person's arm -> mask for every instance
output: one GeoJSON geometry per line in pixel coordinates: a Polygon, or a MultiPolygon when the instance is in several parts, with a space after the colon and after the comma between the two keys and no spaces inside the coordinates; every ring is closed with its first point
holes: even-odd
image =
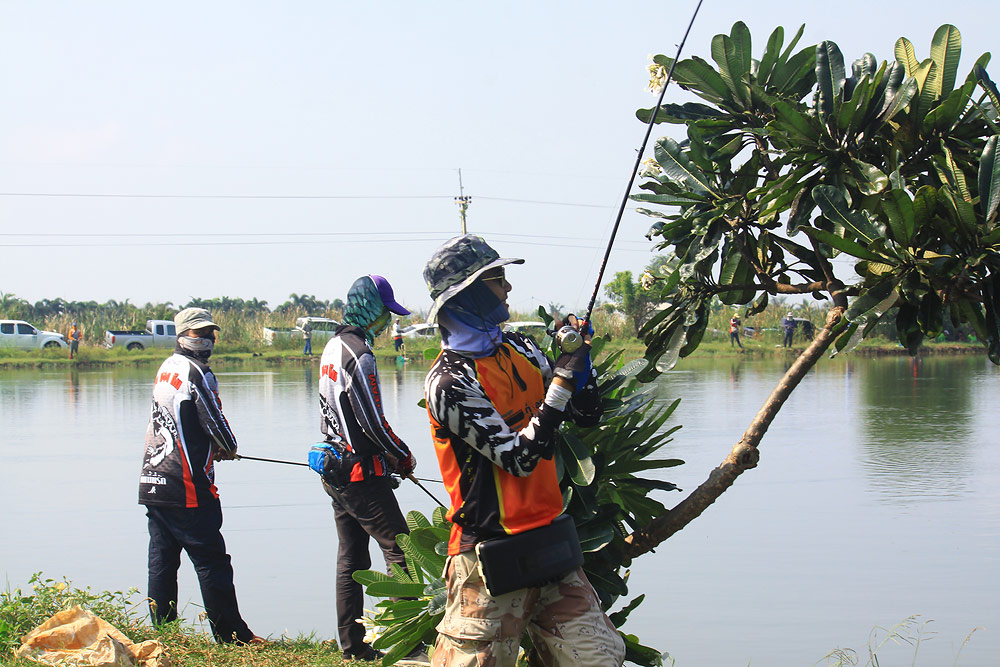
{"type": "Polygon", "coordinates": [[[446,372],[436,373],[428,379],[426,390],[427,406],[431,415],[455,437],[459,438],[506,472],[516,476],[527,476],[535,469],[540,458],[552,458],[554,447],[555,432],[565,414],[544,402],[524,428],[516,431],[509,427],[486,395],[481,385],[466,373],[446,372]]]}
{"type": "MultiPolygon", "coordinates": [[[[394,466],[412,459],[411,452],[404,442],[394,433],[384,414],[382,403],[380,386],[374,354],[362,354],[357,360],[348,394],[355,417],[361,429],[392,461],[394,466]]],[[[405,469],[396,471],[406,474],[405,469]]]]}
{"type": "Polygon", "coordinates": [[[197,409],[199,422],[204,430],[209,436],[216,454],[221,458],[231,458],[237,452],[237,444],[236,439],[222,411],[222,406],[214,376],[209,373],[203,373],[198,368],[195,372],[196,377],[192,381],[193,389],[192,393],[197,409]]]}

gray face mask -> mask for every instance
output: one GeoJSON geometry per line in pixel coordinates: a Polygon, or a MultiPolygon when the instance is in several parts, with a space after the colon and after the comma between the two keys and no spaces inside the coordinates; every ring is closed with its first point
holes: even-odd
{"type": "Polygon", "coordinates": [[[178,344],[183,350],[187,351],[200,358],[207,359],[211,356],[214,346],[214,340],[209,338],[182,336],[178,336],[178,344]]]}

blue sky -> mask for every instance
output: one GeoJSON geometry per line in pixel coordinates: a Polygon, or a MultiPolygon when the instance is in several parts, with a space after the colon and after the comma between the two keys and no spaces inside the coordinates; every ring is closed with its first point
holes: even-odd
{"type": "MultiPolygon", "coordinates": [[[[43,298],[185,302],[192,296],[260,297],[277,306],[292,292],[341,299],[357,275],[380,272],[391,280],[402,303],[417,311],[428,307],[421,269],[435,247],[459,231],[459,173],[470,197],[469,230],[484,235],[503,255],[523,257],[528,263],[511,269],[512,305],[521,311],[549,301],[580,309],[588,297],[644,129],[633,112],[655,100],[646,90],[648,55],[674,52],[696,3],[471,2],[19,2],[7,0],[0,9],[0,290],[34,301],[43,298]]],[[[984,2],[947,3],[791,2],[741,3],[706,0],[684,52],[709,58],[710,38],[742,19],[753,33],[757,57],[773,27],[783,25],[789,35],[805,22],[804,45],[832,38],[850,61],[869,50],[880,60],[891,58],[895,39],[908,36],[923,59],[936,26],[951,22],[963,32],[962,77],[980,53],[991,49],[993,7],[984,2]]],[[[624,218],[608,271],[640,271],[650,260],[646,218],[629,210],[624,218]]],[[[682,91],[672,87],[667,99],[682,100],[682,91]]],[[[673,130],[661,125],[653,138],[673,130]]]]}

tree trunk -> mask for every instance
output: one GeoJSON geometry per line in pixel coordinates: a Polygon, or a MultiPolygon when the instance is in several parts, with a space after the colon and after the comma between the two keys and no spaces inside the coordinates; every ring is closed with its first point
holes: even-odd
{"type": "MultiPolygon", "coordinates": [[[[738,476],[747,470],[756,466],[759,460],[758,446],[765,433],[788,397],[806,374],[818,361],[835,339],[832,329],[841,320],[846,306],[839,302],[828,312],[824,326],[785,374],[759,411],[742,437],[719,467],[713,470],[706,481],[676,506],[626,538],[625,559],[630,560],[651,550],[693,521],[732,485],[738,476]]],[[[835,303],[840,301],[835,294],[835,303]]]]}

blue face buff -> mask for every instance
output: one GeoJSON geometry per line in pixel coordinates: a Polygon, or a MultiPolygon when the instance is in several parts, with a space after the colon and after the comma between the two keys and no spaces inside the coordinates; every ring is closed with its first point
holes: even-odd
{"type": "Polygon", "coordinates": [[[500,324],[509,319],[509,312],[506,306],[484,282],[477,280],[446,302],[439,312],[438,320],[442,333],[442,344],[445,349],[451,349],[478,358],[492,355],[500,344],[501,338],[500,324]]]}

